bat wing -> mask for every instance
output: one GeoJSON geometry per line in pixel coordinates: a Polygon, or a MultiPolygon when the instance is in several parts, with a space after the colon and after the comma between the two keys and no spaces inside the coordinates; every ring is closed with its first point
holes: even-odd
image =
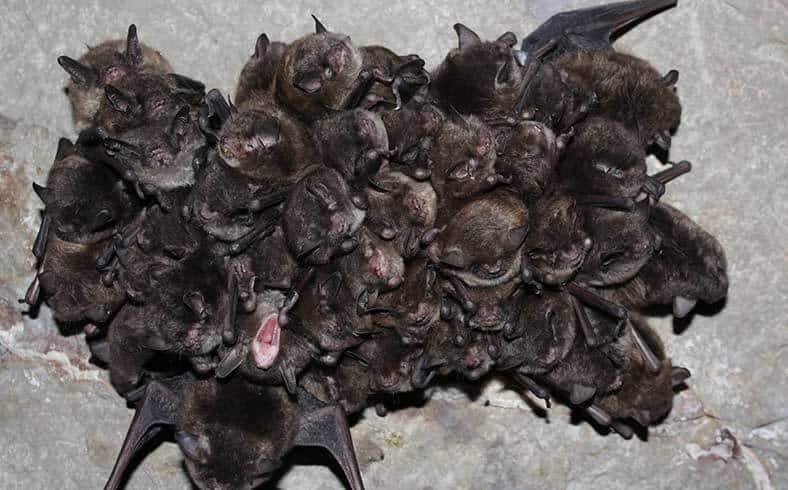
{"type": "Polygon", "coordinates": [[[119,488],[123,480],[124,474],[137,452],[160,432],[164,426],[175,426],[180,397],[178,388],[183,381],[181,378],[174,378],[170,380],[152,381],[139,390],[128,395],[129,400],[136,403],[136,410],[112,472],[104,490],[115,490],[119,488]]]}
{"type": "Polygon", "coordinates": [[[622,2],[564,12],[554,15],[522,40],[522,50],[529,54],[552,40],[558,40],[558,52],[611,49],[612,38],[628,27],[662,10],[676,5],[677,0],[637,0],[639,1],[622,2]]]}

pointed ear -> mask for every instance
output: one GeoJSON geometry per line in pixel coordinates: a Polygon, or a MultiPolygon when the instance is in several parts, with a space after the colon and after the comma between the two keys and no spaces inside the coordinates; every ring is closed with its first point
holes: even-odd
{"type": "Polygon", "coordinates": [[[342,284],[342,277],[339,272],[335,272],[328,277],[319,287],[319,291],[321,296],[326,297],[335,297],[339,292],[340,288],[342,284]]]}
{"type": "Polygon", "coordinates": [[[211,89],[206,95],[205,99],[209,109],[209,116],[216,116],[222,126],[229,117],[231,116],[232,110],[229,104],[220,91],[216,89],[211,89]]]}
{"type": "Polygon", "coordinates": [[[315,32],[318,34],[327,33],[328,31],[327,29],[317,17],[313,14],[311,15],[315,22],[315,32]]]}
{"type": "Polygon", "coordinates": [[[51,195],[51,191],[45,187],[41,186],[37,183],[33,182],[32,186],[34,191],[41,201],[46,205],[50,199],[51,195]]]}
{"type": "Polygon", "coordinates": [[[522,244],[525,239],[529,229],[528,225],[517,228],[509,229],[509,242],[512,247],[517,248],[522,244]]]}
{"type": "Polygon", "coordinates": [[[133,112],[137,105],[136,101],[111,85],[105,86],[105,96],[113,109],[116,111],[126,114],[133,112]]]}
{"type": "Polygon", "coordinates": [[[498,38],[495,42],[503,44],[509,47],[514,47],[517,43],[517,38],[515,34],[511,31],[507,31],[498,38]]]}
{"type": "Polygon", "coordinates": [[[83,86],[92,86],[96,84],[98,80],[98,73],[92,68],[77,61],[72,58],[65,56],[60,56],[57,60],[59,65],[67,72],[74,83],[83,86]]]}
{"type": "Polygon", "coordinates": [[[69,139],[65,138],[60,138],[59,140],[55,157],[55,161],[59,161],[63,159],[76,153],[76,149],[73,143],[69,139]]]}
{"type": "Polygon", "coordinates": [[[132,66],[139,66],[142,62],[142,51],[137,34],[137,30],[135,25],[131,24],[128,29],[126,44],[126,49],[124,55],[127,63],[132,66]]]}
{"type": "Polygon", "coordinates": [[[266,54],[268,49],[270,45],[270,41],[266,34],[262,33],[257,39],[255,45],[255,49],[253,57],[257,58],[261,58],[266,54]]]}
{"type": "Polygon", "coordinates": [[[184,455],[191,460],[201,464],[206,464],[211,453],[209,444],[207,440],[185,431],[180,430],[175,432],[175,439],[184,455]]]}
{"type": "Polygon", "coordinates": [[[268,118],[263,124],[258,133],[260,139],[265,147],[268,148],[275,146],[280,140],[280,125],[278,120],[274,118],[268,118]]]}
{"type": "Polygon", "coordinates": [[[479,36],[473,31],[461,23],[458,23],[453,26],[458,36],[458,46],[461,50],[468,46],[479,44],[482,42],[479,36]]]}
{"type": "Polygon", "coordinates": [[[181,137],[185,134],[191,121],[190,114],[190,110],[189,106],[183,106],[174,117],[168,130],[168,135],[173,143],[177,146],[181,137]]]}

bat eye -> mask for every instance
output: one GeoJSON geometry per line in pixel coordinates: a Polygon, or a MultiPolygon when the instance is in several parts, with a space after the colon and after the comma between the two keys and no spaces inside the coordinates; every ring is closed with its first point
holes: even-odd
{"type": "Polygon", "coordinates": [[[453,180],[463,180],[468,179],[471,175],[471,170],[469,162],[462,162],[453,168],[449,174],[448,177],[453,180]]]}
{"type": "Polygon", "coordinates": [[[331,67],[327,66],[328,67],[325,67],[323,71],[323,75],[325,79],[332,79],[334,76],[334,71],[331,67]]]}

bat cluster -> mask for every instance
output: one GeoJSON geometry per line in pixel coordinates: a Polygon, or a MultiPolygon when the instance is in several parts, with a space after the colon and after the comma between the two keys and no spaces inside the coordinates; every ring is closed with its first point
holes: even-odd
{"type": "Polygon", "coordinates": [[[725,254],[716,240],[679,211],[659,200],[669,182],[691,170],[688,162],[675,163],[656,175],[647,174],[646,154],[666,155],[681,114],[675,70],[662,75],[644,60],[612,50],[611,39],[634,22],[676,3],[669,0],[643,0],[557,14],[518,44],[511,31],[489,42],[461,24],[454,25],[460,42],[431,73],[417,55],[399,55],[381,46],[359,46],[315,20],[317,31],[287,44],[260,35],[238,81],[234,102],[175,72],[159,53],[139,41],[133,24],[125,41],[99,43],[78,60],[63,56],[57,60],[71,78],[67,91],[81,132],[75,143],[62,138],[45,186],[33,185],[46,210],[33,248],[38,270],[24,301],[33,305],[45,300],[58,320],[83,326],[94,358],[108,367],[111,383],[137,410],[107,488],[117,488],[132,457],[157,433],[170,430],[183,453],[190,476],[200,488],[253,488],[272,476],[293,446],[320,446],[334,455],[353,490],[363,489],[346,415],[377,404],[383,412],[391,394],[422,390],[455,372],[473,381],[495,371],[541,399],[559,398],[624,437],[663,418],[672,406],[673,389],[690,376],[686,369],[670,365],[659,338],[639,313],[653,305],[671,305],[676,318],[688,315],[697,302],[717,303],[727,292],[725,254]]]}

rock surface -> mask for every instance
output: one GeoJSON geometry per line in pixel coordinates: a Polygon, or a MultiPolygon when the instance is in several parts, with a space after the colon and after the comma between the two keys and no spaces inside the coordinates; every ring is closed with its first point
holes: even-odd
{"type": "MultiPolygon", "coordinates": [[[[671,185],[666,198],[718,237],[727,251],[731,287],[726,306],[703,310],[688,323],[663,318],[654,320],[675,362],[692,370],[690,389],[682,392],[668,421],[650,431],[647,441],[600,434],[587,422],[573,419],[566,407],[554,406],[545,418],[542,406],[490,382],[481,392],[442,387],[425,406],[395,411],[380,419],[370,409],[353,428],[367,486],[372,489],[597,488],[788,488],[788,266],[785,185],[788,181],[786,115],[788,111],[788,4],[779,0],[681,0],[679,7],[658,16],[621,38],[617,47],[650,60],[659,70],[680,70],[679,92],[684,105],[683,123],[674,140],[673,158],[693,161],[693,174],[671,185]]],[[[67,77],[54,61],[59,54],[80,55],[85,44],[123,35],[128,24],[137,23],[142,40],[162,51],[177,70],[231,94],[235,78],[261,30],[274,39],[291,40],[313,28],[309,13],[316,13],[332,29],[349,33],[359,44],[382,43],[400,52],[418,52],[433,67],[456,41],[450,25],[460,20],[490,39],[509,29],[521,36],[555,11],[600,3],[594,0],[574,1],[529,0],[459,5],[447,0],[419,2],[286,2],[154,0],[143,5],[115,0],[97,3],[7,0],[0,7],[4,28],[0,30],[0,82],[5,96],[0,99],[0,240],[4,251],[0,271],[0,488],[101,488],[131,416],[99,370],[90,363],[80,336],[63,337],[45,309],[34,319],[22,315],[16,300],[23,295],[32,271],[31,243],[38,225],[40,205],[30,190],[31,181],[44,181],[59,136],[76,136],[63,88],[67,77]]],[[[127,489],[165,489],[190,487],[174,444],[164,443],[135,470],[127,489]]],[[[319,453],[294,453],[289,468],[272,488],[323,489],[344,488],[319,453]]]]}

